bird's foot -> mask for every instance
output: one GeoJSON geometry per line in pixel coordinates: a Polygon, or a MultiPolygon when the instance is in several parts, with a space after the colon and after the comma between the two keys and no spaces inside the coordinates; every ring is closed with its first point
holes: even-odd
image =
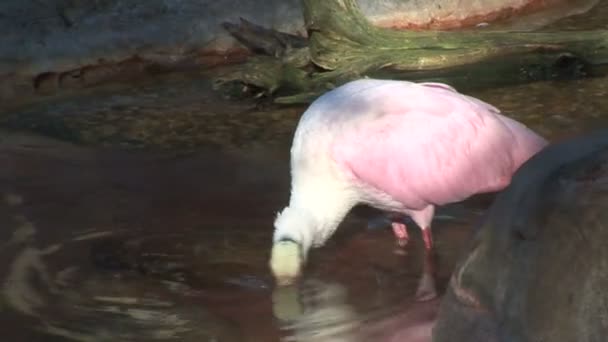
{"type": "Polygon", "coordinates": [[[275,278],[277,285],[282,286],[287,286],[293,284],[300,275],[302,260],[300,246],[297,242],[290,240],[282,240],[274,243],[271,253],[270,266],[272,272],[275,278]]]}
{"type": "Polygon", "coordinates": [[[419,282],[415,297],[416,301],[426,301],[434,299],[438,296],[434,276],[431,274],[423,273],[421,278],[419,282]]]}
{"type": "Polygon", "coordinates": [[[426,301],[431,300],[439,296],[436,287],[436,261],[434,252],[431,250],[424,250],[424,258],[423,271],[420,279],[415,297],[417,301],[426,301]]]}

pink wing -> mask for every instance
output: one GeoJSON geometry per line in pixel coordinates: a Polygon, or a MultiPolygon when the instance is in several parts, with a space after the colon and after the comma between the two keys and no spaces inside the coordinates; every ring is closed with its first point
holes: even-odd
{"type": "Polygon", "coordinates": [[[518,143],[511,130],[500,120],[495,108],[483,102],[458,93],[452,89],[433,84],[427,86],[410,88],[404,93],[403,88],[385,89],[364,94],[369,101],[379,105],[381,114],[372,114],[373,120],[358,120],[335,139],[332,148],[334,159],[348,170],[358,180],[390,195],[410,209],[421,209],[429,204],[441,205],[465,199],[473,194],[497,190],[508,184],[512,173],[516,167],[512,152],[518,143]]]}

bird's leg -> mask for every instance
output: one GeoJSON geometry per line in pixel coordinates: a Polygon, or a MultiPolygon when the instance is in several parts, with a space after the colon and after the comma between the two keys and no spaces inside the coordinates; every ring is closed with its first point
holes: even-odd
{"type": "Polygon", "coordinates": [[[433,205],[429,205],[421,210],[414,211],[411,213],[411,217],[422,230],[422,235],[424,242],[425,246],[425,250],[429,251],[433,249],[433,238],[432,234],[431,225],[434,214],[435,209],[433,205]]]}
{"type": "Polygon", "coordinates": [[[417,301],[426,301],[434,299],[438,296],[435,279],[436,275],[436,263],[435,256],[434,252],[430,249],[425,248],[424,253],[424,259],[423,270],[418,286],[415,297],[417,301]]]}
{"type": "Polygon", "coordinates": [[[427,227],[422,229],[422,234],[425,246],[425,250],[427,251],[431,251],[433,248],[433,239],[431,227],[427,227]]]}
{"type": "Polygon", "coordinates": [[[398,245],[402,247],[406,245],[409,240],[409,235],[407,230],[407,226],[402,222],[404,217],[394,214],[388,214],[384,213],[386,214],[379,215],[368,220],[367,228],[371,230],[375,229],[384,228],[389,224],[391,225],[395,238],[397,241],[398,245]]]}
{"type": "Polygon", "coordinates": [[[398,222],[392,222],[392,226],[393,232],[397,241],[397,244],[402,247],[403,247],[407,244],[409,240],[409,236],[407,231],[407,227],[404,223],[398,222]]]}

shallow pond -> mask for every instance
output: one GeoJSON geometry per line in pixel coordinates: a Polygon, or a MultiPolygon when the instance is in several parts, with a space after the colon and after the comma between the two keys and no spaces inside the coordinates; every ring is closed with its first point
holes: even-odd
{"type": "MultiPolygon", "coordinates": [[[[225,99],[214,92],[205,74],[172,74],[129,84],[100,87],[76,94],[3,110],[0,121],[3,130],[0,146],[0,220],[4,223],[0,233],[1,314],[3,337],[11,341],[115,341],[392,341],[422,341],[432,323],[438,301],[416,302],[414,296],[424,269],[428,267],[418,229],[405,251],[397,249],[390,229],[368,229],[368,222],[378,214],[358,207],[326,246],[313,252],[300,287],[275,290],[267,265],[274,214],[288,201],[288,152],[292,133],[304,107],[279,108],[225,99]]],[[[608,124],[608,78],[597,78],[571,81],[543,82],[520,86],[484,89],[469,93],[491,103],[554,141],[608,124]]],[[[443,289],[455,263],[489,201],[483,197],[440,209],[434,224],[437,252],[438,289],[443,289]]]]}

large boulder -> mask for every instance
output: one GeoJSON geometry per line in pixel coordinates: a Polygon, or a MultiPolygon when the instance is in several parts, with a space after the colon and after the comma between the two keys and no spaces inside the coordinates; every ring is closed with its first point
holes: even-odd
{"type": "Polygon", "coordinates": [[[608,240],[608,131],[604,130],[550,146],[534,157],[517,172],[511,185],[498,196],[478,230],[467,254],[456,268],[441,306],[434,332],[434,342],[477,342],[576,341],[581,342],[604,341],[608,333],[608,250],[605,245],[608,240]]]}

